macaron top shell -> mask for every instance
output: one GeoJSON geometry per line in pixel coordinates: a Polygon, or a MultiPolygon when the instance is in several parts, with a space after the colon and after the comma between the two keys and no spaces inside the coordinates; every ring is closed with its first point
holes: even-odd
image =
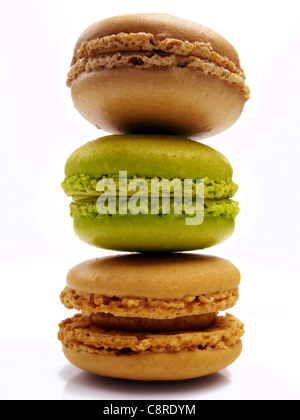
{"type": "Polygon", "coordinates": [[[240,281],[240,274],[237,268],[227,260],[211,256],[195,254],[178,254],[162,255],[133,254],[121,256],[105,257],[86,261],[72,268],[67,275],[67,287],[81,292],[121,297],[132,296],[154,299],[181,299],[187,295],[196,296],[218,292],[226,292],[238,288],[240,281]]]}
{"type": "Polygon", "coordinates": [[[225,156],[209,146],[178,136],[140,135],[115,135],[97,139],[82,146],[72,153],[65,165],[65,174],[67,178],[77,174],[83,174],[98,177],[105,175],[117,175],[121,171],[127,171],[127,176],[157,177],[172,179],[176,178],[189,179],[201,179],[206,177],[213,180],[231,180],[233,172],[231,165],[225,156]]]}

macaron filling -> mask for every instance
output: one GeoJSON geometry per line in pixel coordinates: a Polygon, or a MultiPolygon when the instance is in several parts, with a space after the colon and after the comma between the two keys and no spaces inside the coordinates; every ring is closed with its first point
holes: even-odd
{"type": "Polygon", "coordinates": [[[135,332],[166,332],[164,331],[172,332],[177,331],[198,331],[210,327],[215,320],[217,313],[180,317],[169,319],[159,319],[135,317],[116,317],[111,314],[98,313],[89,315],[92,325],[108,330],[117,330],[135,332]]]}
{"type": "Polygon", "coordinates": [[[152,333],[142,332],[144,333],[110,330],[106,330],[92,324],[90,317],[84,316],[79,314],[60,323],[58,337],[65,347],[81,351],[98,354],[106,354],[113,352],[119,355],[126,355],[128,356],[145,352],[159,353],[164,352],[203,351],[211,351],[225,349],[239,342],[244,333],[243,324],[236,318],[228,313],[226,316],[218,316],[210,327],[202,331],[152,333]]]}
{"type": "MultiPolygon", "coordinates": [[[[70,205],[70,214],[73,219],[79,219],[103,217],[116,216],[135,216],[135,214],[129,211],[124,214],[119,211],[118,201],[113,201],[115,213],[109,211],[104,215],[99,212],[97,206],[97,200],[82,200],[80,201],[72,202],[70,205]]],[[[204,217],[222,217],[226,219],[235,219],[239,212],[238,202],[231,200],[206,200],[204,204],[204,217]]],[[[165,207],[161,204],[159,205],[158,216],[169,215],[180,218],[194,217],[195,212],[192,214],[186,211],[183,204],[181,208],[181,214],[176,214],[178,211],[178,206],[176,206],[177,210],[175,212],[175,206],[171,200],[170,205],[166,203],[165,207]]],[[[141,202],[138,207],[138,213],[144,215],[153,214],[151,206],[151,200],[147,200],[146,202],[141,202]]],[[[194,203],[193,201],[193,207],[195,207],[194,203]]]]}
{"type": "Polygon", "coordinates": [[[74,54],[67,80],[67,85],[70,87],[73,81],[77,79],[83,72],[90,72],[121,67],[132,67],[144,69],[153,68],[165,68],[169,67],[186,68],[193,70],[200,70],[205,74],[219,77],[220,79],[238,86],[242,92],[247,101],[250,95],[250,91],[248,87],[245,83],[245,76],[243,70],[236,66],[236,64],[228,58],[219,54],[215,51],[210,43],[196,41],[192,42],[171,38],[162,38],[149,33],[139,33],[121,33],[83,42],[79,48],[74,54]]]}

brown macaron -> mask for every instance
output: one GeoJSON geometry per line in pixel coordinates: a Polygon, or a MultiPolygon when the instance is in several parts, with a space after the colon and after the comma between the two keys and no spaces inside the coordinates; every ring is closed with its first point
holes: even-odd
{"type": "Polygon", "coordinates": [[[249,89],[245,82],[245,76],[240,64],[238,54],[231,44],[220,35],[205,26],[177,17],[166,14],[146,14],[125,15],[109,18],[91,25],[80,36],[76,43],[67,82],[71,90],[74,105],[81,115],[100,129],[116,134],[121,133],[142,133],[177,134],[196,139],[212,136],[230,127],[238,119],[249,96],[249,89]]]}
{"type": "Polygon", "coordinates": [[[146,381],[155,380],[161,381],[180,380],[204,376],[219,371],[234,362],[240,354],[242,349],[241,338],[244,332],[242,323],[232,315],[218,316],[218,312],[233,307],[238,300],[240,275],[236,267],[228,261],[220,258],[194,254],[184,254],[152,255],[132,254],[128,255],[100,258],[83,262],[69,271],[67,278],[67,285],[61,294],[61,301],[67,308],[80,310],[80,314],[61,322],[58,337],[63,345],[63,351],[68,360],[76,366],[86,371],[103,376],[146,381]]]}

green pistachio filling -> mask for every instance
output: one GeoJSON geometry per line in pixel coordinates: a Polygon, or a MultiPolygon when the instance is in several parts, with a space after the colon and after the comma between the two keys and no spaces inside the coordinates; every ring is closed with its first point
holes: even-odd
{"type": "MultiPolygon", "coordinates": [[[[118,197],[119,185],[119,175],[104,176],[97,178],[91,177],[90,175],[80,174],[76,174],[65,178],[65,179],[62,183],[62,187],[67,196],[71,196],[75,200],[80,200],[86,198],[98,197],[101,194],[97,190],[97,186],[98,182],[105,179],[112,179],[116,185],[117,195],[118,197]]],[[[208,178],[204,178],[204,198],[208,200],[219,199],[228,199],[234,196],[238,189],[238,186],[231,180],[222,180],[216,181],[208,178]]],[[[127,187],[132,180],[139,179],[146,181],[148,188],[149,194],[151,194],[151,179],[149,178],[135,176],[132,178],[127,179],[127,187]]],[[[194,197],[196,191],[196,180],[193,180],[192,185],[192,192],[194,197]]],[[[128,198],[136,193],[128,190],[127,192],[128,198]]],[[[179,178],[183,186],[184,180],[179,178]]],[[[156,180],[160,178],[152,178],[156,180]]]]}

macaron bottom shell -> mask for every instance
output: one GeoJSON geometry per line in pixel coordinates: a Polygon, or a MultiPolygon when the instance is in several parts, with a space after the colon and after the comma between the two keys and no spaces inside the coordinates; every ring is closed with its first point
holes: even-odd
{"type": "Polygon", "coordinates": [[[222,217],[205,217],[203,222],[198,225],[186,225],[186,217],[182,216],[166,215],[161,216],[137,214],[138,215],[108,216],[103,216],[99,215],[96,217],[74,219],[73,224],[74,230],[79,239],[93,246],[110,250],[136,252],[136,251],[147,252],[152,252],[161,251],[165,252],[174,251],[187,251],[199,249],[204,249],[219,244],[227,239],[233,234],[235,226],[234,219],[222,217]]]}
{"type": "Polygon", "coordinates": [[[221,80],[219,76],[207,74],[187,68],[170,67],[166,68],[149,68],[145,69],[122,67],[124,68],[103,69],[82,74],[72,82],[71,92],[74,104],[79,113],[92,124],[105,131],[113,133],[165,133],[182,135],[195,139],[207,138],[223,131],[233,125],[242,113],[245,102],[245,97],[237,85],[221,80]]]}
{"type": "Polygon", "coordinates": [[[215,373],[231,365],[240,355],[242,351],[242,342],[238,341],[237,343],[229,347],[219,350],[207,351],[203,350],[185,351],[174,353],[151,353],[147,352],[131,355],[103,355],[95,354],[84,351],[78,351],[67,347],[63,345],[63,352],[66,358],[75,366],[85,371],[98,375],[115,378],[144,381],[166,381],[183,380],[202,377],[215,373]]]}

